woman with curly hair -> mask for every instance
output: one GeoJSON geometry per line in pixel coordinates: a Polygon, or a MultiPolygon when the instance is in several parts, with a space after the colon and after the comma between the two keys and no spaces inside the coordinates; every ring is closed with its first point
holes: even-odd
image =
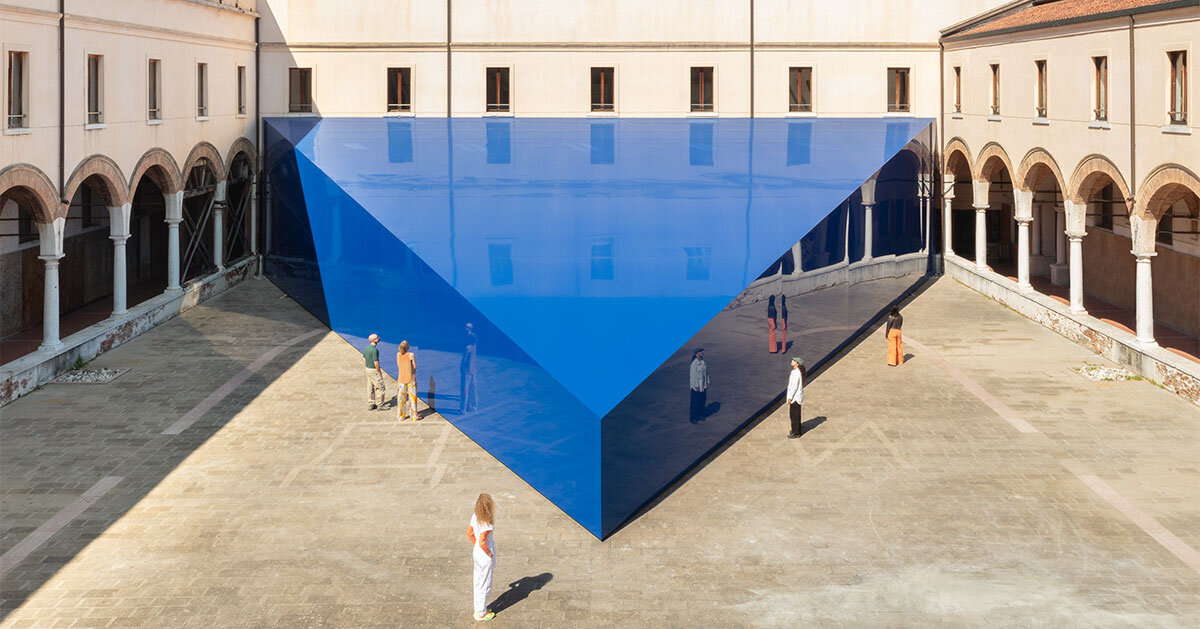
{"type": "Polygon", "coordinates": [[[496,561],[494,539],[494,519],[495,507],[493,499],[489,494],[481,493],[477,499],[474,512],[469,525],[468,536],[473,545],[474,571],[473,575],[474,593],[474,620],[479,621],[491,620],[496,614],[487,608],[487,602],[490,597],[492,578],[496,561]]]}

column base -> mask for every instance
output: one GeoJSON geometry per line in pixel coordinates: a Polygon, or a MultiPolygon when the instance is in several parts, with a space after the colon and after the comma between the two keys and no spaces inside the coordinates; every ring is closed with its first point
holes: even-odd
{"type": "Polygon", "coordinates": [[[182,287],[167,287],[164,292],[166,294],[173,294],[171,295],[182,293],[183,291],[182,287]]]}
{"type": "Polygon", "coordinates": [[[62,350],[65,346],[61,341],[54,344],[42,344],[38,346],[38,351],[42,351],[55,352],[62,350]]]}
{"type": "Polygon", "coordinates": [[[1075,315],[1086,315],[1088,314],[1086,309],[1082,307],[1069,307],[1068,312],[1075,315]]]}
{"type": "Polygon", "coordinates": [[[1019,291],[1024,292],[1032,292],[1033,290],[1032,284],[1027,282],[1023,283],[1018,282],[1017,287],[1019,291]]]}
{"type": "Polygon", "coordinates": [[[1069,266],[1066,264],[1051,263],[1049,266],[1051,284],[1058,286],[1065,286],[1069,284],[1069,266]]]}
{"type": "Polygon", "coordinates": [[[1159,344],[1154,340],[1145,341],[1138,339],[1137,343],[1140,349],[1146,350],[1153,349],[1159,347],[1159,344]]]}

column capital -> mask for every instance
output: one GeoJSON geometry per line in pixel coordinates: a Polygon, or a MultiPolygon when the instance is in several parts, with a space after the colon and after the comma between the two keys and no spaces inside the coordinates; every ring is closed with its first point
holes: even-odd
{"type": "Polygon", "coordinates": [[[1149,263],[1153,257],[1157,256],[1157,252],[1140,252],[1135,250],[1131,250],[1130,253],[1134,255],[1137,262],[1142,262],[1149,263]]]}
{"type": "Polygon", "coordinates": [[[1021,225],[1030,225],[1033,221],[1033,216],[1021,216],[1019,217],[1014,217],[1015,222],[1021,225]]]}
{"type": "Polygon", "coordinates": [[[182,217],[166,217],[165,222],[171,227],[177,227],[182,221],[182,217]]]}
{"type": "Polygon", "coordinates": [[[1079,234],[1066,233],[1067,237],[1069,241],[1074,242],[1081,242],[1086,235],[1086,233],[1077,233],[1079,234]]]}
{"type": "Polygon", "coordinates": [[[128,240],[132,236],[129,234],[123,234],[119,235],[110,235],[109,237],[115,245],[124,245],[128,240]]]}
{"type": "Polygon", "coordinates": [[[39,255],[38,257],[46,263],[46,266],[53,268],[58,266],[59,262],[64,256],[64,254],[55,254],[51,255],[39,255]]]}
{"type": "Polygon", "coordinates": [[[985,212],[989,210],[990,210],[990,206],[986,205],[976,205],[972,207],[978,212],[985,212]]]}

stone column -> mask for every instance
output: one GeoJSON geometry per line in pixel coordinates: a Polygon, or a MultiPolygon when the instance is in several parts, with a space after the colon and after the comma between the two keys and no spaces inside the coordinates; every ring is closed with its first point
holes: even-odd
{"type": "Polygon", "coordinates": [[[870,262],[873,258],[873,211],[874,203],[863,203],[864,213],[864,251],[863,262],[870,262]]]}
{"type": "Polygon", "coordinates": [[[1030,225],[1033,219],[1024,217],[1016,219],[1018,228],[1018,289],[1022,291],[1028,291],[1032,289],[1030,281],[1030,241],[1029,237],[1030,225]]]}
{"type": "Polygon", "coordinates": [[[1055,248],[1056,262],[1050,266],[1051,276],[1051,283],[1057,286],[1067,285],[1069,281],[1069,275],[1067,262],[1066,227],[1065,210],[1061,207],[1055,207],[1054,211],[1055,215],[1055,248]]]}
{"type": "Polygon", "coordinates": [[[1150,348],[1158,345],[1154,337],[1153,302],[1152,274],[1151,261],[1156,253],[1142,253],[1134,252],[1136,259],[1136,332],[1138,344],[1144,348],[1150,348]]]}
{"type": "Polygon", "coordinates": [[[1042,256],[1042,242],[1041,205],[1033,206],[1033,220],[1031,224],[1031,255],[1038,256],[1042,256]]]}
{"type": "Polygon", "coordinates": [[[976,270],[987,270],[986,255],[986,214],[989,208],[985,205],[981,206],[976,205],[975,208],[976,213],[975,228],[975,246],[976,270]]]}
{"type": "Polygon", "coordinates": [[[63,347],[60,337],[59,267],[60,261],[64,256],[63,237],[65,226],[65,219],[60,217],[49,223],[38,223],[40,246],[40,258],[44,263],[43,341],[38,350],[57,351],[63,347]]]}
{"type": "Polygon", "coordinates": [[[114,250],[113,275],[113,309],[112,314],[114,318],[123,315],[127,312],[127,268],[126,243],[130,236],[131,203],[109,208],[110,222],[110,238],[113,243],[114,250]]]}
{"type": "Polygon", "coordinates": [[[223,246],[224,240],[224,232],[223,221],[224,211],[227,205],[226,199],[227,181],[220,181],[216,186],[212,208],[213,214],[213,253],[214,263],[218,272],[225,271],[223,246]]]}
{"type": "Polygon", "coordinates": [[[180,255],[180,244],[179,225],[182,220],[182,209],[183,191],[165,195],[166,207],[166,221],[168,228],[168,284],[166,292],[175,293],[181,291],[180,280],[181,282],[180,271],[181,264],[180,255]]]}
{"type": "Polygon", "coordinates": [[[1069,311],[1074,314],[1086,314],[1086,310],[1083,305],[1083,275],[1082,240],[1086,233],[1068,234],[1069,244],[1070,307],[1069,311]]]}

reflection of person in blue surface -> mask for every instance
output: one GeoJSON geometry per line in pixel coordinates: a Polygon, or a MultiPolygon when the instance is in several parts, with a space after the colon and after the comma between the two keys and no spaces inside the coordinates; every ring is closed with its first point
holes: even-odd
{"type": "Polygon", "coordinates": [[[703,357],[703,348],[697,348],[693,353],[690,369],[690,411],[689,422],[697,423],[704,418],[704,414],[706,407],[707,390],[709,385],[709,377],[706,363],[703,357]]]}
{"type": "Polygon", "coordinates": [[[469,322],[465,324],[466,333],[460,361],[460,402],[459,409],[460,413],[476,410],[478,402],[477,397],[476,370],[477,337],[473,330],[473,325],[469,322]]]}
{"type": "Polygon", "coordinates": [[[793,357],[791,361],[791,369],[786,396],[786,402],[789,409],[790,423],[790,431],[787,438],[800,438],[802,431],[801,412],[802,408],[804,379],[805,372],[803,358],[793,357]]]}
{"type": "Polygon", "coordinates": [[[777,309],[775,303],[775,296],[771,295],[768,300],[767,313],[769,336],[769,353],[776,353],[778,350],[778,341],[776,332],[777,326],[777,309]]]}

